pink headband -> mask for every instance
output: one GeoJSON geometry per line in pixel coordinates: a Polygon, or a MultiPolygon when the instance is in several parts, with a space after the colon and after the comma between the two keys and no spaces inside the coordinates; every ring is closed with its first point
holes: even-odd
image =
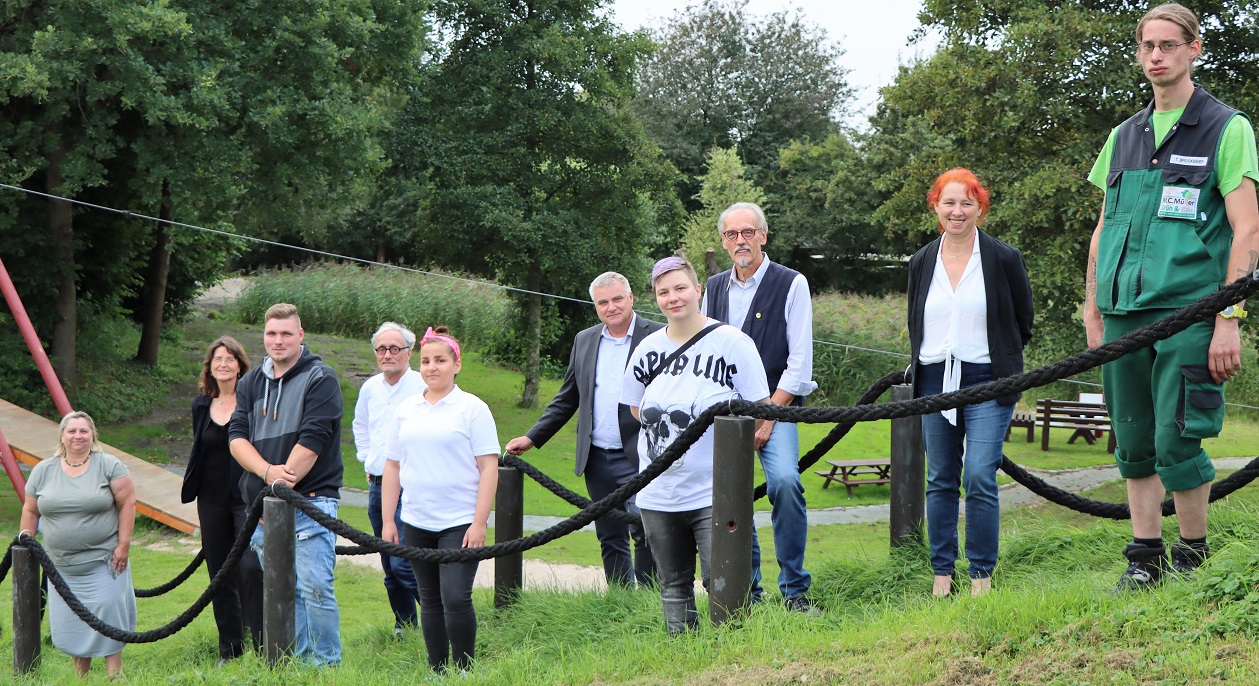
{"type": "Polygon", "coordinates": [[[461,355],[459,343],[453,338],[446,335],[435,333],[431,325],[421,338],[420,343],[421,348],[427,342],[431,340],[438,340],[447,344],[452,350],[457,362],[461,360],[461,355]]]}

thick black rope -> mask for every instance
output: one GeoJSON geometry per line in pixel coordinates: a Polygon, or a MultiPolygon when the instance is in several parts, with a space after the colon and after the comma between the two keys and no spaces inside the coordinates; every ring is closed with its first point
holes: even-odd
{"type": "Polygon", "coordinates": [[[171,580],[165,583],[155,587],[147,589],[135,589],[134,593],[137,598],[147,598],[160,596],[172,590],[180,585],[189,578],[201,565],[204,561],[204,550],[199,550],[187,567],[171,580]]]}
{"type": "MultiPolygon", "coordinates": [[[[1244,299],[1259,289],[1259,271],[1166,317],[1100,347],[1026,373],[953,392],[882,405],[861,404],[846,408],[794,408],[732,400],[709,408],[693,421],[655,462],[604,499],[592,503],[567,520],[525,538],[479,548],[446,550],[412,548],[388,542],[357,530],[325,514],[286,486],[265,488],[251,506],[247,520],[223,567],[192,606],[169,624],[146,632],[127,632],[107,624],[87,611],[70,590],[41,546],[31,537],[20,533],[17,544],[31,548],[54,587],[80,619],[108,638],[129,643],[152,642],[175,634],[203,610],[235,568],[260,517],[263,497],[269,493],[286,501],[329,530],[373,551],[419,561],[446,562],[476,561],[532,549],[577,530],[618,507],[676,461],[700,438],[717,416],[738,415],[800,423],[835,423],[839,425],[800,461],[806,470],[857,422],[913,416],[978,403],[1041,386],[1080,373],[1167,338],[1244,299]]],[[[1214,489],[1211,500],[1221,498],[1259,476],[1259,457],[1214,489]]],[[[1018,472],[1044,493],[1062,492],[1033,477],[1006,458],[1002,465],[1012,477],[1018,472]]],[[[901,378],[899,372],[885,376],[863,398],[873,394],[870,402],[901,378]]],[[[0,581],[12,564],[9,552],[0,563],[0,581]]],[[[1127,508],[1103,502],[1102,506],[1127,508]]]]}
{"type": "MultiPolygon", "coordinates": [[[[855,426],[856,422],[844,422],[838,424],[820,441],[809,451],[799,459],[798,472],[803,474],[835,446],[855,426]]],[[[904,381],[905,375],[905,370],[899,370],[888,374],[878,380],[858,399],[857,404],[862,405],[870,405],[877,401],[887,389],[904,381]]],[[[762,483],[754,490],[754,500],[758,500],[767,495],[767,483],[762,483]]]]}
{"type": "Polygon", "coordinates": [[[886,404],[827,408],[789,407],[733,400],[725,413],[797,423],[834,423],[868,421],[908,417],[957,408],[1015,394],[1076,375],[1168,338],[1199,322],[1212,318],[1224,307],[1239,302],[1259,290],[1259,271],[1224,287],[1216,292],[1157,321],[1137,329],[1100,347],[1082,352],[1050,365],[1016,375],[946,393],[886,404]]]}
{"type": "MultiPolygon", "coordinates": [[[[1028,472],[1022,467],[1003,455],[1001,469],[1014,480],[1042,498],[1075,511],[1101,518],[1120,520],[1132,518],[1127,503],[1111,503],[1087,498],[1061,489],[1028,472]]],[[[1213,483],[1210,492],[1210,501],[1214,502],[1228,495],[1259,477],[1259,457],[1255,457],[1245,466],[1223,480],[1213,483]]],[[[1173,498],[1168,498],[1161,505],[1162,516],[1169,516],[1176,513],[1173,498]]]]}
{"type": "Polygon", "coordinates": [[[128,631],[108,624],[90,612],[74,594],[42,546],[29,534],[19,534],[15,544],[28,547],[45,572],[48,580],[76,616],[93,629],[110,639],[125,643],[150,643],[172,636],[193,621],[209,604],[223,586],[235,577],[237,566],[248,545],[251,535],[261,516],[263,498],[261,494],[250,507],[245,523],[223,565],[205,590],[190,607],[174,619],[161,627],[141,632],[128,631]]]}
{"type": "MultiPolygon", "coordinates": [[[[575,492],[542,472],[530,463],[515,456],[505,454],[499,457],[500,465],[516,468],[546,489],[579,509],[584,509],[593,503],[590,499],[575,492]]],[[[605,518],[625,524],[641,524],[641,518],[628,511],[620,509],[614,509],[605,518]]]]}

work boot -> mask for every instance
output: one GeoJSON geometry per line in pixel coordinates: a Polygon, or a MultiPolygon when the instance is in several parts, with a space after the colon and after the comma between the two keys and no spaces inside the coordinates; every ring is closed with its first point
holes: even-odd
{"type": "Polygon", "coordinates": [[[1178,575],[1185,576],[1191,575],[1205,560],[1209,555],[1209,547],[1206,543],[1199,544],[1189,544],[1181,540],[1173,545],[1171,553],[1171,570],[1178,575]]]}
{"type": "Polygon", "coordinates": [[[1168,571],[1165,546],[1152,547],[1137,543],[1130,543],[1125,547],[1124,554],[1129,562],[1128,568],[1119,581],[1115,591],[1120,592],[1148,589],[1158,585],[1168,571]]]}

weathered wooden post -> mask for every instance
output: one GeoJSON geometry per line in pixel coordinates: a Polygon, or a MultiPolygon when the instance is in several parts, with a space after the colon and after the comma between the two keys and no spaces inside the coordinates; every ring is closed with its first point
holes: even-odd
{"type": "Polygon", "coordinates": [[[10,571],[13,582],[12,599],[14,673],[19,676],[27,674],[34,670],[38,663],[41,651],[40,632],[41,625],[40,606],[41,593],[40,584],[40,566],[29,549],[15,545],[10,548],[12,558],[10,571]]]}
{"type": "MultiPolygon", "coordinates": [[[[523,534],[523,474],[514,467],[500,466],[494,516],[495,544],[521,538],[523,534]]],[[[523,554],[513,553],[495,558],[494,604],[497,609],[505,608],[515,602],[523,586],[523,554]]]]}
{"type": "Polygon", "coordinates": [[[753,517],[753,472],[755,420],[748,417],[722,417],[715,419],[713,455],[714,459],[711,556],[710,567],[710,620],[717,626],[747,609],[752,576],[751,559],[752,532],[755,525],[753,517]]]}
{"type": "MultiPolygon", "coordinates": [[[[891,433],[890,472],[890,543],[893,548],[922,540],[925,509],[925,457],[920,416],[892,419],[891,433]]],[[[913,400],[913,389],[911,385],[903,384],[892,387],[892,402],[913,400]]]]}
{"type": "Polygon", "coordinates": [[[264,570],[264,606],[263,629],[267,660],[273,667],[285,656],[292,654],[295,640],[296,569],[295,564],[295,512],[293,506],[279,498],[269,496],[264,499],[263,515],[264,531],[262,566],[264,570]]]}

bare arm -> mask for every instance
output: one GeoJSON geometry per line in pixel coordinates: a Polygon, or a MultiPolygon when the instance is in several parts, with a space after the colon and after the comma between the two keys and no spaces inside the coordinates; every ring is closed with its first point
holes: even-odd
{"type": "Polygon", "coordinates": [[[1086,330],[1087,344],[1089,348],[1096,348],[1102,344],[1103,334],[1103,322],[1096,301],[1096,278],[1098,250],[1100,235],[1102,230],[1104,215],[1104,210],[1091,237],[1086,274],[1086,298],[1084,303],[1083,318],[1086,330]]]}
{"type": "Polygon", "coordinates": [[[463,542],[463,547],[479,547],[485,545],[488,518],[497,492],[498,472],[498,456],[492,454],[475,456],[479,475],[479,480],[473,521],[466,533],[463,542]]]}
{"type": "Polygon", "coordinates": [[[110,481],[110,486],[118,513],[118,542],[111,559],[116,572],[120,573],[127,567],[129,556],[129,549],[133,535],[136,503],[134,483],[131,477],[127,475],[110,481]]]}
{"type": "Polygon", "coordinates": [[[28,531],[33,538],[35,536],[38,529],[39,520],[41,515],[38,509],[37,500],[35,496],[28,493],[22,508],[20,519],[20,531],[28,531]]]}
{"type": "MultiPolygon", "coordinates": [[[[1245,277],[1259,267],[1259,204],[1256,199],[1254,180],[1243,177],[1242,183],[1225,197],[1226,213],[1233,232],[1226,282],[1230,282],[1245,277]]],[[[1208,363],[1213,379],[1218,383],[1222,383],[1236,376],[1241,367],[1239,323],[1238,319],[1226,319],[1216,316],[1215,327],[1208,355],[1208,363]]]]}
{"type": "Polygon", "coordinates": [[[401,491],[399,462],[394,460],[386,459],[383,471],[382,482],[382,538],[393,543],[400,543],[400,533],[397,529],[395,518],[401,491]]]}
{"type": "MultiPolygon", "coordinates": [[[[300,444],[298,444],[293,447],[288,458],[284,464],[292,474],[294,479],[294,484],[304,478],[313,467],[318,458],[318,454],[310,449],[300,444]]],[[[275,469],[272,469],[272,478],[275,478],[275,469]]]]}

